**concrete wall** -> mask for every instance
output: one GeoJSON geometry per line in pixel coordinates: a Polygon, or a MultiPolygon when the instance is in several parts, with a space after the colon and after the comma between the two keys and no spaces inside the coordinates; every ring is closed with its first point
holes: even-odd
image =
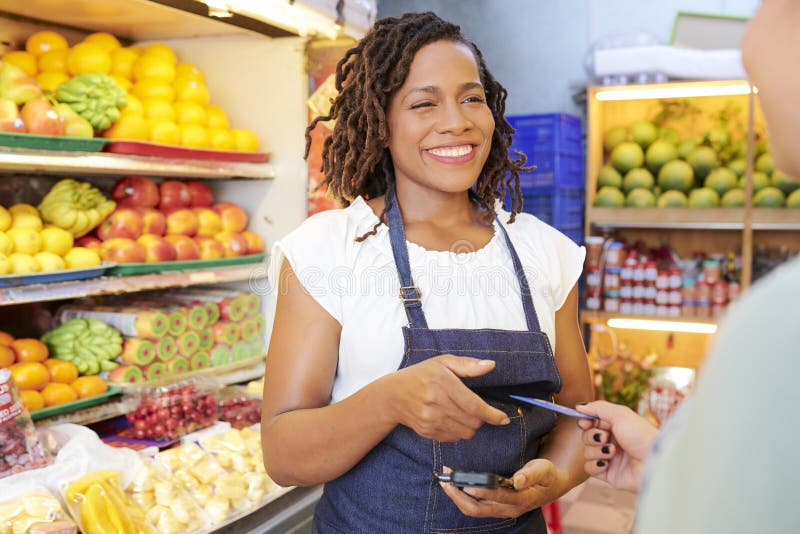
{"type": "Polygon", "coordinates": [[[378,17],[401,14],[405,12],[430,10],[459,25],[478,45],[484,54],[491,70],[509,92],[507,110],[509,114],[540,113],[554,111],[578,112],[571,98],[570,84],[579,87],[586,78],[583,62],[587,48],[598,38],[609,35],[642,31],[653,35],[664,43],[669,40],[676,12],[685,11],[751,16],[760,0],[379,0],[378,17]]]}

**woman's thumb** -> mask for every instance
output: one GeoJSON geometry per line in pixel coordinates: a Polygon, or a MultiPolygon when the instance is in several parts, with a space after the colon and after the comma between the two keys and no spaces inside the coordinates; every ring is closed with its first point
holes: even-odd
{"type": "Polygon", "coordinates": [[[460,377],[472,377],[484,375],[494,369],[495,365],[495,361],[468,357],[462,357],[451,355],[444,355],[440,357],[442,363],[455,374],[460,377]]]}

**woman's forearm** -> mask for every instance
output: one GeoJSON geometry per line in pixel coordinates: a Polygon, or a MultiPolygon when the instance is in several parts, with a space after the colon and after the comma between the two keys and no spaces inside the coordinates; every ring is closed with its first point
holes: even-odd
{"type": "Polygon", "coordinates": [[[552,462],[561,474],[561,487],[557,495],[553,495],[553,501],[588,478],[584,470],[585,459],[583,453],[582,432],[572,418],[559,416],[559,421],[556,426],[547,437],[539,452],[539,456],[552,462]]]}
{"type": "Polygon", "coordinates": [[[308,486],[327,482],[341,476],[356,464],[387,435],[393,430],[397,423],[391,408],[389,377],[385,377],[370,384],[344,400],[326,407],[294,410],[274,416],[262,426],[262,444],[265,466],[270,477],[281,486],[308,486]]]}

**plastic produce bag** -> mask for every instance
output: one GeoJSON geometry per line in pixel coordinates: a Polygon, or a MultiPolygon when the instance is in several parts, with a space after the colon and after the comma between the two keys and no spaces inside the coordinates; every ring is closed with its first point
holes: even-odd
{"type": "Polygon", "coordinates": [[[63,528],[62,532],[75,532],[75,526],[61,506],[59,500],[43,487],[33,483],[19,484],[14,495],[5,494],[3,500],[0,500],[0,534],[35,533],[40,531],[41,526],[48,525],[53,529],[57,525],[63,528]]]}
{"type": "Polygon", "coordinates": [[[47,465],[50,461],[38,438],[34,425],[27,410],[22,402],[17,388],[8,369],[0,369],[0,478],[13,474],[47,465]]]}
{"type": "Polygon", "coordinates": [[[78,520],[81,530],[85,534],[150,534],[155,532],[148,523],[144,511],[122,491],[120,484],[120,472],[115,470],[101,470],[91,472],[66,483],[62,487],[62,495],[74,518],[78,520]]]}

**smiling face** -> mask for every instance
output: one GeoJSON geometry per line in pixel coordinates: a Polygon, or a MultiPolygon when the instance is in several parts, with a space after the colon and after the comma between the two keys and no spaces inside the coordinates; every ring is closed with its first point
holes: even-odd
{"type": "Polygon", "coordinates": [[[407,78],[391,100],[387,112],[389,128],[388,146],[393,160],[397,182],[433,191],[451,193],[464,192],[472,186],[480,174],[490,152],[495,123],[482,85],[477,64],[471,49],[466,44],[450,41],[437,41],[421,47],[414,57],[407,78]]]}

